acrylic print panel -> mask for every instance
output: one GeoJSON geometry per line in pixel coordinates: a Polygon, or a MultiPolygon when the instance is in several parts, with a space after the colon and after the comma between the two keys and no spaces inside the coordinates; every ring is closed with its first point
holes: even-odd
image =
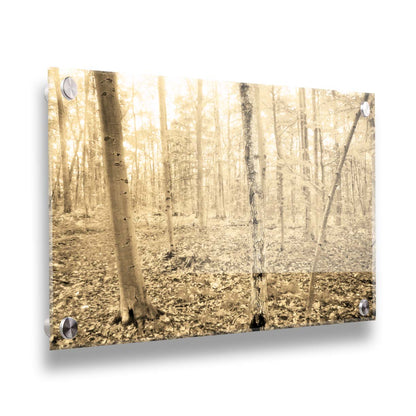
{"type": "Polygon", "coordinates": [[[375,319],[374,226],[374,148],[375,144],[374,95],[324,90],[149,76],[130,76],[108,72],[49,69],[49,154],[51,225],[50,328],[50,349],[57,349],[241,332],[375,319]],[[65,339],[61,322],[66,316],[76,320],[78,331],[73,339],[65,339]]]}

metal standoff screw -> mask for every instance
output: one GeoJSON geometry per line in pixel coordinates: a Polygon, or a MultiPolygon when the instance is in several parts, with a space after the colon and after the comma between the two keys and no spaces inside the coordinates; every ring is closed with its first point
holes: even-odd
{"type": "Polygon", "coordinates": [[[50,327],[49,318],[46,318],[44,321],[44,331],[47,336],[50,337],[50,327]]]}
{"type": "Polygon", "coordinates": [[[78,328],[77,321],[74,319],[70,317],[66,317],[61,321],[60,326],[60,332],[61,336],[65,339],[74,339],[77,334],[78,328]]]}
{"type": "Polygon", "coordinates": [[[359,311],[362,316],[366,316],[369,314],[370,308],[368,300],[364,299],[360,301],[359,306],[359,311]]]}
{"type": "Polygon", "coordinates": [[[361,104],[360,108],[362,116],[367,117],[370,115],[370,104],[366,101],[365,101],[361,104]]]}
{"type": "Polygon", "coordinates": [[[69,77],[67,77],[62,80],[61,85],[61,91],[64,97],[68,100],[73,100],[77,95],[77,85],[73,78],[69,77]]]}

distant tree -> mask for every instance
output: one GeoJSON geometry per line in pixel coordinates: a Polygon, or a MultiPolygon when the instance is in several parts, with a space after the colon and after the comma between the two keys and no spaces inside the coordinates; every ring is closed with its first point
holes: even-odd
{"type": "Polygon", "coordinates": [[[228,93],[227,98],[227,145],[226,147],[227,159],[227,206],[228,216],[231,217],[233,209],[232,181],[231,171],[232,165],[232,148],[231,125],[231,118],[230,97],[230,93],[228,93]]]}
{"type": "MultiPolygon", "coordinates": [[[[338,164],[334,179],[323,216],[323,221],[320,229],[320,233],[317,240],[309,283],[309,290],[306,309],[306,319],[309,320],[312,305],[314,298],[314,290],[316,275],[316,269],[321,251],[326,228],[332,203],[333,203],[335,193],[338,186],[342,171],[354,133],[361,115],[361,110],[359,109],[356,114],[350,131],[345,143],[343,152],[338,164]]],[[[368,101],[369,94],[367,92],[364,96],[362,101],[368,101]]]]}
{"type": "Polygon", "coordinates": [[[166,103],[165,82],[164,77],[159,76],[158,79],[159,105],[160,113],[160,129],[162,148],[162,152],[164,176],[165,209],[167,218],[167,229],[170,247],[169,251],[169,255],[173,254],[175,249],[173,233],[172,208],[172,184],[171,167],[169,150],[168,137],[166,103]]]}
{"type": "Polygon", "coordinates": [[[275,140],[277,160],[276,169],[277,191],[277,196],[279,211],[280,233],[280,250],[282,251],[284,248],[284,207],[283,180],[282,163],[282,159],[281,138],[278,131],[277,114],[277,103],[276,94],[273,86],[271,90],[272,101],[273,123],[275,140]]]}
{"type": "Polygon", "coordinates": [[[67,149],[66,144],[67,144],[66,133],[66,110],[63,104],[62,96],[60,88],[60,81],[59,70],[55,68],[51,70],[54,81],[57,99],[58,113],[59,133],[60,139],[61,161],[61,168],[63,180],[64,211],[66,213],[70,213],[72,210],[72,204],[70,184],[70,179],[68,167],[67,153],[67,149]]]}
{"type": "Polygon", "coordinates": [[[132,176],[132,181],[131,185],[132,193],[132,197],[136,204],[138,199],[138,188],[139,190],[138,181],[139,174],[138,159],[138,136],[136,120],[136,115],[134,97],[135,99],[135,93],[134,80],[132,83],[131,106],[133,120],[134,142],[134,173],[132,176]]]}
{"type": "Polygon", "coordinates": [[[266,201],[266,158],[264,140],[264,135],[262,119],[261,110],[261,101],[260,86],[256,84],[254,87],[255,95],[255,102],[256,124],[257,128],[258,148],[258,153],[260,168],[260,176],[261,192],[260,196],[261,202],[264,205],[266,201]]]}
{"type": "Polygon", "coordinates": [[[318,97],[319,92],[312,88],[312,105],[313,113],[314,135],[313,147],[314,155],[314,170],[313,168],[314,176],[313,174],[315,188],[314,197],[314,235],[317,236],[319,232],[319,229],[323,208],[321,205],[322,199],[320,190],[319,171],[319,160],[318,156],[319,152],[320,140],[321,131],[318,119],[318,110],[319,106],[318,97]]]}
{"type": "Polygon", "coordinates": [[[305,200],[305,237],[308,238],[313,237],[313,234],[311,224],[311,211],[310,172],[309,144],[308,141],[308,130],[306,114],[305,92],[305,88],[299,88],[298,92],[299,106],[300,135],[302,165],[303,181],[302,189],[305,200]]]}
{"type": "Polygon", "coordinates": [[[197,80],[197,96],[196,119],[196,129],[197,151],[197,213],[199,220],[199,225],[201,229],[205,227],[205,209],[203,187],[204,178],[203,171],[202,146],[202,109],[203,101],[202,80],[197,80]]]}
{"type": "Polygon", "coordinates": [[[87,70],[85,73],[84,87],[85,91],[85,100],[84,123],[83,140],[82,163],[82,169],[83,191],[83,200],[84,204],[85,216],[87,219],[89,216],[89,195],[90,191],[89,178],[89,174],[87,168],[87,161],[88,147],[87,140],[89,133],[89,124],[90,120],[88,112],[89,110],[89,88],[90,74],[87,70]]]}
{"type": "Polygon", "coordinates": [[[225,204],[224,189],[223,166],[222,154],[221,131],[219,109],[219,105],[217,83],[215,83],[214,88],[214,111],[215,145],[216,169],[216,178],[217,176],[216,185],[216,217],[221,219],[225,218],[225,204]]]}
{"type": "MultiPolygon", "coordinates": [[[[374,155],[375,133],[375,115],[374,110],[368,118],[368,129],[366,137],[369,142],[370,148],[370,154],[372,162],[369,167],[370,172],[373,176],[375,167],[374,162],[374,155]]],[[[373,188],[374,184],[372,179],[371,181],[372,176],[371,175],[369,181],[370,185],[370,192],[368,192],[368,205],[371,211],[373,204],[373,188]]],[[[374,106],[374,94],[371,97],[371,105],[374,106]]],[[[366,158],[366,153],[365,156],[366,158]]]]}
{"type": "Polygon", "coordinates": [[[264,207],[261,200],[261,185],[259,181],[259,165],[254,142],[252,135],[253,107],[252,87],[244,83],[240,83],[240,90],[243,128],[243,134],[245,146],[245,159],[247,175],[249,196],[253,261],[251,279],[250,318],[251,318],[250,329],[255,330],[260,330],[265,328],[267,320],[267,282],[264,270],[264,207]]]}
{"type": "Polygon", "coordinates": [[[123,135],[122,131],[121,116],[116,74],[109,72],[101,72],[95,71],[95,77],[101,124],[102,136],[104,140],[104,154],[109,197],[117,258],[120,289],[120,315],[115,321],[121,320],[123,324],[133,323],[139,324],[142,328],[146,319],[152,319],[158,316],[159,311],[154,308],[147,298],[141,266],[141,260],[138,252],[131,207],[126,165],[124,161],[123,135]]]}
{"type": "MultiPolygon", "coordinates": [[[[332,98],[334,110],[333,118],[334,140],[335,144],[336,160],[336,166],[339,166],[340,156],[341,158],[339,143],[338,125],[337,112],[335,111],[337,103],[336,91],[332,90],[332,98]]],[[[336,201],[336,225],[339,226],[342,224],[342,177],[340,177],[336,191],[334,197],[336,201]]]]}

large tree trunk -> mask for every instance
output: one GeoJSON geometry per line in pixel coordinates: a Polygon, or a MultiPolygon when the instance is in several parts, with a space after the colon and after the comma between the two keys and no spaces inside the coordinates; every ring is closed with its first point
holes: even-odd
{"type": "Polygon", "coordinates": [[[311,224],[311,211],[310,172],[309,143],[308,145],[308,132],[306,115],[305,92],[305,88],[299,88],[299,108],[300,130],[301,135],[300,139],[301,145],[302,161],[303,184],[302,188],[305,200],[305,231],[304,233],[306,238],[314,237],[313,234],[311,224]]]}
{"type": "Polygon", "coordinates": [[[164,77],[158,77],[159,104],[160,112],[160,127],[162,147],[162,153],[164,173],[164,178],[165,208],[167,219],[167,229],[170,248],[169,255],[172,255],[175,249],[173,235],[172,206],[172,188],[171,167],[168,141],[167,118],[166,106],[165,87],[165,82],[164,77]]]}
{"type": "Polygon", "coordinates": [[[124,160],[123,138],[121,120],[121,115],[117,84],[117,78],[115,73],[95,71],[95,76],[101,124],[102,135],[104,139],[104,150],[105,166],[116,250],[120,288],[120,318],[123,324],[133,323],[139,324],[142,329],[146,319],[153,319],[158,315],[158,311],[151,305],[147,298],[141,266],[141,260],[139,256],[133,222],[126,166],[124,160]]]}
{"type": "Polygon", "coordinates": [[[245,144],[245,157],[249,194],[250,214],[251,220],[252,242],[253,262],[251,278],[250,319],[251,317],[250,329],[255,330],[265,329],[267,320],[267,281],[264,272],[264,208],[261,198],[262,191],[260,187],[258,173],[260,168],[252,135],[253,102],[251,88],[248,84],[240,83],[240,89],[243,129],[243,133],[245,144]]]}
{"type": "MultiPolygon", "coordinates": [[[[344,146],[344,150],[339,162],[335,175],[334,180],[325,210],[321,227],[319,236],[316,245],[314,258],[310,275],[309,290],[306,309],[306,319],[309,320],[312,305],[314,298],[314,290],[316,275],[316,269],[321,251],[323,242],[323,238],[327,224],[331,207],[338,184],[351,142],[359,120],[361,115],[361,110],[359,109],[356,114],[353,124],[344,146]]],[[[367,101],[370,94],[366,93],[363,98],[363,101],[367,101]]]]}
{"type": "Polygon", "coordinates": [[[279,211],[280,229],[280,250],[282,251],[284,248],[284,206],[283,183],[282,160],[281,139],[278,133],[277,116],[277,109],[276,98],[274,88],[273,86],[271,92],[272,97],[272,101],[273,121],[275,141],[276,146],[277,162],[276,170],[277,190],[277,195],[279,211]]]}
{"type": "Polygon", "coordinates": [[[203,98],[202,85],[202,80],[197,80],[197,90],[198,88],[197,97],[196,120],[196,129],[197,151],[197,212],[199,220],[199,225],[201,229],[205,227],[205,209],[203,187],[203,170],[202,147],[202,102],[203,98]]]}
{"type": "Polygon", "coordinates": [[[72,206],[70,184],[68,165],[66,143],[66,110],[63,104],[62,97],[60,89],[60,82],[59,71],[57,68],[51,69],[56,91],[58,111],[59,132],[60,136],[61,163],[61,167],[63,180],[64,208],[64,213],[70,213],[72,210],[72,206]]]}

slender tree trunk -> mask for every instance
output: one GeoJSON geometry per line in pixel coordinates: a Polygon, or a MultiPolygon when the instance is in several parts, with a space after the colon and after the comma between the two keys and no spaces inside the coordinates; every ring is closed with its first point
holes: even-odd
{"type": "MultiPolygon", "coordinates": [[[[97,203],[96,186],[95,168],[96,160],[96,148],[95,150],[96,143],[95,126],[92,125],[95,124],[93,115],[91,117],[89,127],[89,135],[88,158],[88,168],[89,186],[90,188],[88,196],[88,201],[89,207],[96,207],[97,203]]],[[[94,111],[92,104],[91,107],[92,111],[94,111]]]]}
{"type": "Polygon", "coordinates": [[[63,181],[64,207],[64,213],[70,213],[72,210],[72,205],[70,183],[68,167],[67,153],[66,144],[66,110],[64,106],[60,89],[60,83],[59,70],[55,68],[51,70],[55,85],[57,100],[59,129],[60,139],[61,161],[61,166],[63,181]]]}
{"type": "Polygon", "coordinates": [[[156,176],[155,161],[156,163],[155,156],[155,148],[154,150],[155,145],[154,144],[153,133],[150,134],[151,154],[152,168],[151,175],[152,199],[152,208],[153,212],[155,210],[157,205],[156,200],[157,191],[156,190],[156,176]]]}
{"type": "Polygon", "coordinates": [[[76,155],[76,164],[77,168],[76,172],[75,190],[74,205],[74,210],[76,210],[78,206],[79,196],[79,192],[80,174],[80,164],[78,155],[76,155]]]}
{"type": "Polygon", "coordinates": [[[353,160],[354,164],[354,175],[356,183],[357,195],[359,203],[363,217],[365,217],[366,213],[366,207],[365,205],[366,201],[365,196],[364,187],[362,179],[362,173],[361,164],[355,159],[353,160]]]}
{"type": "MultiPolygon", "coordinates": [[[[323,242],[323,238],[327,224],[331,207],[338,184],[351,142],[359,120],[361,115],[361,110],[359,109],[356,114],[353,124],[345,143],[344,150],[338,165],[335,175],[334,180],[325,210],[321,227],[319,236],[317,240],[312,268],[310,275],[309,287],[309,291],[306,308],[306,319],[309,320],[312,305],[314,298],[314,290],[316,275],[316,269],[321,251],[323,242]]],[[[370,94],[366,93],[363,98],[363,101],[367,101],[370,94]]]]}
{"type": "Polygon", "coordinates": [[[230,100],[229,94],[228,96],[227,105],[227,177],[228,181],[227,185],[228,191],[227,206],[228,204],[228,217],[230,218],[232,215],[232,208],[233,202],[232,190],[231,167],[231,147],[232,149],[231,136],[230,123],[231,119],[230,100]]]}
{"type": "Polygon", "coordinates": [[[137,210],[138,204],[138,187],[139,183],[138,178],[139,178],[138,157],[138,143],[136,119],[135,104],[134,100],[135,98],[135,93],[134,80],[132,83],[132,90],[131,107],[133,115],[133,120],[134,142],[134,170],[132,174],[131,188],[132,190],[132,197],[137,210]]]}
{"type": "MultiPolygon", "coordinates": [[[[341,189],[342,179],[340,176],[339,181],[335,195],[336,205],[336,225],[341,227],[342,223],[342,196],[341,189]]],[[[335,144],[336,154],[336,164],[338,167],[341,156],[340,151],[339,144],[336,140],[335,144]]]]}
{"type": "Polygon", "coordinates": [[[217,88],[217,84],[215,82],[214,113],[215,135],[215,144],[216,152],[215,150],[216,162],[217,179],[216,188],[216,217],[221,219],[225,219],[225,209],[224,190],[223,167],[222,153],[221,132],[219,109],[218,94],[217,88]]]}
{"type": "Polygon", "coordinates": [[[261,191],[258,175],[260,166],[256,166],[258,158],[256,157],[255,144],[252,137],[252,127],[253,109],[251,87],[247,84],[241,83],[240,88],[243,130],[245,145],[245,158],[249,193],[249,197],[253,251],[253,263],[251,277],[251,296],[250,305],[251,319],[250,328],[253,330],[260,330],[265,328],[267,321],[267,283],[266,276],[264,272],[264,208],[261,198],[262,189],[261,191]]]}
{"type": "Polygon", "coordinates": [[[303,184],[302,188],[305,200],[305,238],[315,237],[313,235],[311,224],[311,195],[309,181],[310,183],[310,168],[309,164],[310,160],[309,156],[308,133],[306,114],[305,93],[305,88],[299,88],[299,112],[301,136],[302,167],[303,177],[303,184]]]}
{"type": "Polygon", "coordinates": [[[52,208],[55,210],[57,208],[58,204],[60,181],[61,163],[59,163],[57,172],[55,176],[56,179],[55,180],[53,185],[52,194],[51,192],[52,208]]]}
{"type": "Polygon", "coordinates": [[[326,192],[325,175],[325,171],[323,159],[324,157],[324,149],[323,144],[322,131],[320,131],[319,138],[319,149],[320,155],[319,160],[320,164],[321,180],[322,196],[321,194],[322,200],[322,207],[324,210],[326,199],[326,192]]]}
{"type": "Polygon", "coordinates": [[[171,165],[170,160],[168,138],[166,105],[165,82],[164,77],[158,77],[159,106],[160,110],[160,126],[162,149],[162,153],[164,173],[164,178],[165,208],[167,219],[167,230],[170,248],[169,253],[171,256],[174,252],[175,248],[174,243],[173,232],[172,209],[172,188],[171,165]]]}
{"type": "MultiPolygon", "coordinates": [[[[141,196],[140,200],[143,207],[147,207],[149,193],[148,190],[149,186],[148,173],[148,165],[149,159],[147,155],[146,149],[146,145],[147,141],[145,140],[141,140],[140,148],[142,156],[142,162],[140,167],[137,161],[139,173],[142,173],[142,179],[141,183],[142,185],[140,194],[141,196]]],[[[173,212],[173,201],[172,184],[171,180],[171,186],[170,190],[171,194],[171,208],[173,212]]],[[[138,133],[138,138],[141,138],[140,132],[143,132],[144,128],[142,128],[138,133]]],[[[144,126],[144,117],[142,117],[142,126],[144,126]]],[[[172,176],[172,166],[170,162],[169,164],[171,167],[171,178],[172,176]]],[[[169,139],[168,141],[168,150],[169,148],[169,139]]]]}
{"type": "Polygon", "coordinates": [[[353,215],[355,219],[356,213],[356,205],[355,188],[353,166],[353,162],[351,157],[349,160],[350,163],[349,163],[351,182],[351,189],[352,203],[353,215]]]}
{"type": "Polygon", "coordinates": [[[75,104],[77,120],[78,124],[78,131],[76,131],[74,127],[74,123],[69,122],[69,125],[71,129],[72,137],[76,144],[75,143],[75,148],[73,156],[70,164],[69,173],[69,181],[71,185],[74,169],[76,163],[80,163],[77,160],[79,148],[83,134],[83,128],[81,124],[81,118],[80,116],[78,100],[75,100],[75,104]]]}
{"type": "Polygon", "coordinates": [[[274,88],[273,86],[271,92],[272,97],[272,101],[273,121],[275,141],[276,146],[277,162],[276,170],[277,190],[277,196],[279,211],[280,233],[280,250],[282,251],[284,248],[284,202],[283,185],[282,158],[281,143],[281,139],[278,133],[277,116],[277,109],[276,98],[274,88]]]}
{"type": "Polygon", "coordinates": [[[344,206],[346,210],[350,217],[351,217],[352,211],[352,203],[350,181],[350,174],[348,171],[348,166],[346,163],[346,166],[344,170],[344,175],[343,182],[345,183],[344,190],[345,202],[344,206]]]}
{"type": "Polygon", "coordinates": [[[89,197],[90,191],[88,173],[86,166],[87,150],[88,152],[87,143],[87,138],[89,133],[90,133],[88,129],[89,125],[89,116],[88,112],[89,108],[89,79],[90,75],[89,72],[85,72],[85,83],[84,81],[85,89],[85,103],[83,141],[82,165],[83,179],[83,198],[85,213],[85,217],[88,218],[89,216],[89,197]]]}
{"type": "MultiPolygon", "coordinates": [[[[297,210],[296,212],[295,195],[295,184],[296,186],[295,180],[292,175],[290,180],[290,184],[291,212],[292,226],[295,226],[296,222],[296,216],[297,210]]],[[[296,156],[295,142],[295,138],[292,134],[291,141],[291,155],[294,160],[296,156]]]]}
{"type": "Polygon", "coordinates": [[[197,166],[198,164],[197,173],[197,210],[199,221],[199,225],[200,229],[205,228],[205,209],[203,187],[203,183],[204,179],[203,174],[202,144],[202,108],[203,102],[202,80],[197,80],[197,86],[198,90],[197,95],[196,123],[197,156],[197,166]]]}
{"type": "Polygon", "coordinates": [[[261,202],[265,207],[266,203],[266,157],[264,145],[264,135],[262,119],[261,114],[261,105],[260,90],[260,86],[256,84],[254,87],[255,95],[255,107],[256,119],[258,142],[258,148],[260,168],[261,189],[261,193],[260,198],[261,198],[261,202]]]}
{"type": "MultiPolygon", "coordinates": [[[[371,151],[370,155],[372,155],[374,151],[375,139],[375,111],[369,116],[368,121],[370,129],[369,133],[369,137],[371,144],[371,151]]],[[[369,181],[371,186],[368,199],[368,206],[370,210],[374,213],[374,209],[373,205],[375,188],[374,190],[374,181],[373,179],[369,181]]],[[[371,171],[370,174],[370,178],[374,178],[375,166],[375,158],[371,157],[372,162],[370,166],[371,171]]],[[[374,97],[372,97],[372,102],[374,106],[374,97]]]]}
{"type": "MultiPolygon", "coordinates": [[[[342,179],[340,176],[337,189],[335,194],[336,206],[336,217],[335,221],[337,226],[342,226],[342,193],[341,191],[342,179]]],[[[336,166],[340,165],[339,164],[340,158],[340,154],[339,141],[337,112],[334,110],[333,120],[334,136],[336,155],[336,166]]],[[[332,102],[335,110],[336,108],[337,101],[336,96],[336,91],[332,90],[332,102]]]]}
{"type": "Polygon", "coordinates": [[[368,211],[368,189],[367,170],[368,172],[367,165],[367,151],[365,151],[364,156],[363,176],[362,184],[363,186],[362,191],[363,203],[363,207],[366,215],[368,211]]]}
{"type": "Polygon", "coordinates": [[[312,88],[312,102],[313,112],[314,134],[314,182],[315,186],[314,209],[314,233],[316,237],[319,232],[319,228],[321,216],[323,212],[323,207],[321,206],[322,196],[321,192],[319,191],[320,187],[319,178],[319,162],[318,158],[319,138],[321,131],[318,120],[318,95],[316,90],[312,88]]]}
{"type": "Polygon", "coordinates": [[[120,291],[120,317],[116,321],[121,320],[123,324],[134,323],[142,329],[146,319],[153,319],[158,315],[158,311],[151,305],[147,298],[136,239],[134,226],[131,214],[132,213],[127,176],[127,170],[124,160],[124,154],[120,107],[118,93],[116,73],[95,71],[95,76],[101,123],[102,135],[104,139],[104,152],[108,191],[110,202],[117,257],[120,291]]]}
{"type": "Polygon", "coordinates": [[[70,121],[69,125],[70,125],[73,141],[75,142],[75,146],[74,153],[71,160],[69,170],[69,181],[70,185],[72,183],[73,173],[75,168],[77,155],[78,157],[79,146],[81,142],[82,132],[81,128],[80,127],[78,132],[74,129],[73,125],[70,121]]]}

